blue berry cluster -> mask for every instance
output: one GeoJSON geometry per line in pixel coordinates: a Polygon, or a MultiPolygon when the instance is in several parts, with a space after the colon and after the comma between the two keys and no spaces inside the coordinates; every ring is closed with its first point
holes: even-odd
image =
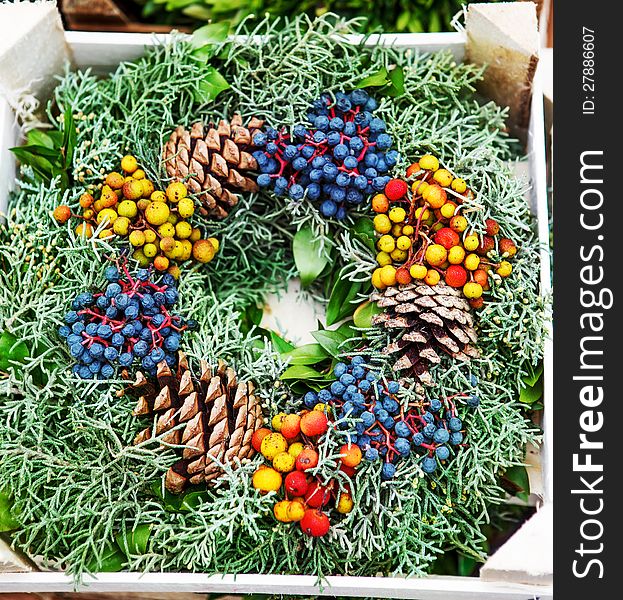
{"type": "Polygon", "coordinates": [[[356,419],[354,435],[350,435],[350,440],[358,445],[367,460],[373,462],[379,460],[383,461],[381,476],[384,480],[391,479],[396,474],[396,466],[400,459],[408,457],[412,453],[423,455],[420,464],[423,471],[428,474],[434,473],[439,463],[450,458],[451,448],[462,444],[464,438],[462,421],[458,415],[455,401],[460,397],[468,407],[478,406],[478,397],[474,395],[462,395],[444,400],[434,399],[428,402],[403,406],[396,396],[402,386],[396,381],[387,381],[365,366],[365,358],[356,355],[349,363],[338,362],[334,368],[335,381],[326,389],[316,392],[308,392],[303,399],[306,407],[311,409],[319,402],[331,405],[339,419],[348,417],[356,419]]]}
{"type": "Polygon", "coordinates": [[[377,107],[376,101],[364,90],[355,90],[347,94],[338,92],[333,100],[329,94],[324,94],[312,103],[307,119],[310,125],[299,124],[294,127],[292,139],[285,131],[269,128],[254,135],[253,144],[259,148],[253,153],[261,172],[256,181],[261,188],[270,188],[279,196],[286,195],[295,202],[305,198],[318,204],[322,217],[342,220],[346,217],[348,208],[358,206],[373,193],[383,191],[390,178],[387,173],[398,162],[398,151],[391,149],[393,139],[386,131],[385,121],[373,115],[377,107]]]}
{"type": "Polygon", "coordinates": [[[194,326],[193,322],[183,322],[181,318],[170,313],[178,298],[175,279],[169,274],[164,275],[158,285],[150,280],[150,271],[140,268],[133,278],[123,264],[121,275],[119,266],[110,266],[105,271],[105,277],[108,282],[104,290],[96,293],[86,292],[80,294],[73,300],[70,311],[64,317],[65,324],[59,328],[59,335],[65,339],[71,355],[76,361],[73,367],[73,373],[83,379],[109,379],[115,374],[116,366],[129,367],[136,361],[140,361],[141,367],[151,374],[155,374],[158,363],[164,360],[171,366],[176,365],[176,355],[184,329],[194,326]]]}

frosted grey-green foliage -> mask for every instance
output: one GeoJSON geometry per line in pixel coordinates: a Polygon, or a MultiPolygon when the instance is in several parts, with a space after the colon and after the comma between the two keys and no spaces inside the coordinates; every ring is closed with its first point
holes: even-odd
{"type": "MultiPolygon", "coordinates": [[[[541,356],[546,305],[538,293],[538,249],[521,183],[512,178],[507,162],[515,147],[503,131],[505,111],[491,103],[476,103],[472,91],[480,73],[473,67],[456,63],[450,54],[421,55],[414,51],[349,45],[340,35],[350,31],[350,23],[298,18],[276,32],[266,22],[250,33],[264,36],[264,43],[233,42],[220,69],[232,86],[215,101],[202,106],[195,96],[205,66],[192,57],[189,45],[181,41],[149,51],[145,57],[101,79],[89,73],[69,72],[60,80],[48,113],[52,123],[65,106],[71,106],[79,128],[74,170],[75,184],[62,196],[54,184],[48,189],[24,183],[12,197],[8,218],[0,233],[0,325],[26,341],[37,356],[0,381],[0,488],[11,489],[22,528],[12,536],[16,547],[64,566],[78,578],[101,556],[118,531],[140,524],[153,524],[148,553],[130,558],[128,569],[215,572],[347,573],[372,575],[380,572],[423,575],[443,549],[454,546],[475,557],[483,557],[480,525],[488,520],[490,508],[504,497],[497,476],[507,467],[521,463],[525,444],[536,436],[517,401],[521,378],[541,356]],[[354,483],[355,509],[341,520],[335,519],[329,537],[318,542],[305,537],[295,525],[276,523],[272,516],[273,495],[260,496],[252,489],[249,478],[260,458],[227,475],[193,511],[168,512],[150,489],[172,462],[174,453],[149,443],[134,448],[130,441],[144,425],[131,416],[131,399],[116,396],[121,380],[98,385],[74,380],[68,369],[72,361],[55,332],[73,297],[81,291],[101,285],[105,258],[119,249],[104,241],[78,239],[69,226],[57,227],[49,213],[61,200],[75,207],[85,185],[97,185],[102,173],[117,168],[120,156],[131,150],[152,177],[165,184],[159,162],[159,145],[175,124],[230,115],[234,111],[265,116],[272,125],[292,125],[303,118],[309,101],[323,92],[346,89],[382,66],[403,66],[407,93],[398,99],[383,99],[379,111],[388,124],[405,166],[424,151],[432,151],[476,190],[480,210],[469,213],[472,225],[481,231],[486,217],[492,215],[521,247],[511,278],[493,287],[479,321],[483,357],[467,366],[446,361],[434,371],[437,383],[430,396],[474,390],[482,400],[478,410],[459,408],[467,429],[467,444],[433,477],[424,476],[414,458],[401,462],[395,479],[380,484],[377,464],[364,464],[354,483]],[[32,379],[43,370],[48,382],[40,389],[32,379]],[[479,378],[475,391],[470,384],[471,373],[479,378]]],[[[250,302],[260,302],[267,293],[280,290],[295,271],[289,245],[297,225],[309,222],[325,241],[342,240],[339,256],[346,273],[361,278],[374,264],[341,225],[324,223],[306,202],[294,208],[261,193],[244,199],[231,217],[222,223],[203,223],[209,233],[221,239],[221,251],[211,265],[184,269],[176,311],[199,322],[198,332],[185,336],[183,344],[193,359],[222,357],[257,384],[270,415],[294,401],[283,387],[275,383],[283,367],[276,354],[253,335],[243,336],[238,327],[240,311],[250,302]]],[[[322,449],[321,479],[334,475],[338,447],[345,437],[332,429],[322,449]]],[[[382,364],[383,333],[367,332],[373,358],[382,364]]]]}

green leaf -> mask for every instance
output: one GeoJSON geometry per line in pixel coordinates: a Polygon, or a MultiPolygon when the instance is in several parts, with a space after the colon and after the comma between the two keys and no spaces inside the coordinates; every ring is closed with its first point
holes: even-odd
{"type": "Polygon", "coordinates": [[[15,518],[12,512],[13,503],[9,493],[0,490],[0,533],[14,530],[18,528],[20,524],[15,518]]]}
{"type": "Polygon", "coordinates": [[[87,564],[86,569],[92,573],[99,572],[116,572],[121,571],[127,560],[126,556],[122,552],[117,544],[109,544],[105,549],[103,555],[98,559],[94,558],[87,564]]]}
{"type": "Polygon", "coordinates": [[[396,67],[390,72],[389,77],[391,84],[387,89],[382,90],[383,94],[390,97],[398,97],[404,94],[404,70],[400,67],[396,67]]]}
{"type": "Polygon", "coordinates": [[[517,497],[528,502],[530,491],[529,477],[525,467],[521,465],[517,465],[507,469],[504,474],[504,479],[511,483],[517,497]]]}
{"type": "Polygon", "coordinates": [[[197,88],[194,95],[196,101],[200,103],[207,103],[212,101],[223,91],[229,88],[230,84],[226,80],[214,67],[208,67],[202,80],[198,84],[197,88]]]}
{"type": "Polygon", "coordinates": [[[201,504],[205,504],[207,500],[207,493],[204,491],[192,491],[185,494],[181,503],[180,510],[187,512],[192,512],[198,508],[201,504]]]}
{"type": "Polygon", "coordinates": [[[361,289],[361,282],[352,282],[346,279],[337,279],[332,290],[326,312],[326,325],[330,326],[352,314],[356,307],[351,302],[357,295],[361,289]]]}
{"type": "Polygon", "coordinates": [[[521,379],[530,387],[534,387],[543,374],[543,363],[541,362],[533,371],[531,375],[527,375],[521,379]]]}
{"type": "Polygon", "coordinates": [[[357,88],[376,87],[382,87],[386,85],[390,82],[388,75],[389,75],[386,67],[381,67],[378,71],[360,81],[355,87],[357,88]]]}
{"type": "Polygon", "coordinates": [[[321,247],[321,243],[314,235],[310,227],[304,227],[295,234],[293,241],[293,253],[296,266],[298,270],[303,288],[309,286],[321,273],[328,263],[328,257],[321,247]]]}
{"type": "Polygon", "coordinates": [[[520,391],[520,396],[519,398],[520,402],[527,404],[532,404],[541,399],[543,395],[543,384],[541,379],[535,386],[522,388],[520,391]]]}
{"type": "Polygon", "coordinates": [[[69,106],[64,110],[63,125],[63,138],[62,149],[64,156],[64,165],[65,169],[69,169],[72,165],[74,152],[77,141],[77,135],[72,112],[69,106]]]}
{"type": "Polygon", "coordinates": [[[34,129],[29,131],[26,135],[27,145],[37,145],[44,146],[50,149],[55,149],[55,143],[53,137],[40,130],[34,129]]]}
{"type": "Polygon", "coordinates": [[[270,330],[270,339],[273,346],[277,351],[281,353],[290,351],[295,349],[295,346],[274,332],[270,330]]]}
{"type": "Polygon", "coordinates": [[[312,335],[323,348],[328,352],[330,356],[336,357],[344,351],[344,349],[340,347],[347,339],[345,335],[339,331],[335,330],[335,331],[324,330],[320,331],[312,332],[312,335]]]}
{"type": "Polygon", "coordinates": [[[162,480],[157,480],[150,485],[153,492],[162,502],[166,511],[169,512],[179,512],[182,500],[181,496],[173,494],[164,487],[162,480]]]}
{"type": "Polygon", "coordinates": [[[52,164],[60,165],[61,163],[62,155],[58,149],[49,148],[48,146],[35,144],[26,144],[28,145],[23,145],[16,148],[9,149],[14,152],[17,150],[23,154],[29,154],[35,156],[47,158],[52,164]]]}
{"type": "Polygon", "coordinates": [[[281,354],[281,359],[288,360],[290,365],[311,365],[316,364],[329,357],[327,353],[320,344],[308,344],[296,348],[290,351],[281,354]]]}
{"type": "Polygon", "coordinates": [[[29,357],[29,352],[28,348],[24,342],[18,341],[18,338],[12,334],[6,331],[4,331],[0,336],[0,371],[7,371],[10,365],[16,363],[24,363],[26,358],[29,357]]]}
{"type": "Polygon", "coordinates": [[[372,317],[383,312],[383,309],[378,307],[377,302],[366,301],[358,306],[354,313],[353,318],[355,326],[359,328],[370,328],[372,325],[372,317]]]}
{"type": "Polygon", "coordinates": [[[222,22],[208,24],[195,30],[191,39],[191,46],[194,48],[201,48],[207,45],[214,45],[222,42],[226,40],[229,32],[230,26],[229,22],[225,21],[220,21],[222,22]]]}
{"type": "Polygon", "coordinates": [[[366,217],[362,217],[356,221],[351,228],[351,231],[355,238],[359,239],[373,254],[376,252],[376,244],[373,220],[366,217]]]}
{"type": "Polygon", "coordinates": [[[308,366],[302,365],[296,365],[288,367],[281,376],[280,380],[295,380],[318,379],[322,379],[322,374],[316,370],[308,366]]]}
{"type": "Polygon", "coordinates": [[[121,550],[126,556],[137,555],[142,555],[146,553],[149,539],[151,534],[152,525],[141,524],[137,526],[131,531],[124,531],[118,534],[115,539],[117,544],[121,550]]]}

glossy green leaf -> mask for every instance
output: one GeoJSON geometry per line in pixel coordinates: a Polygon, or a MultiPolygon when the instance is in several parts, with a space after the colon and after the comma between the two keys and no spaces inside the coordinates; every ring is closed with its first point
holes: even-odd
{"type": "Polygon", "coordinates": [[[293,365],[286,369],[281,376],[281,380],[295,380],[318,379],[322,379],[322,373],[308,366],[302,365],[293,365]]]}
{"type": "MultiPolygon", "coordinates": [[[[36,129],[31,129],[26,135],[27,145],[37,145],[46,147],[50,149],[55,149],[55,143],[54,138],[50,135],[40,130],[36,129]]],[[[58,141],[58,145],[62,143],[62,141],[58,141]]],[[[62,140],[62,135],[60,139],[62,140]]]]}
{"type": "Polygon", "coordinates": [[[220,21],[222,22],[208,24],[195,30],[191,39],[191,45],[195,48],[200,48],[207,45],[214,45],[222,42],[226,40],[230,29],[230,24],[226,21],[220,21]]]}
{"type": "Polygon", "coordinates": [[[529,476],[525,467],[521,465],[517,465],[506,470],[504,474],[505,479],[512,484],[516,491],[515,495],[524,501],[528,500],[530,492],[529,476]]]}
{"type": "Polygon", "coordinates": [[[100,559],[93,558],[86,566],[87,570],[93,573],[100,572],[116,572],[121,571],[127,561],[127,557],[123,553],[117,544],[109,544],[104,551],[100,559]]]}
{"type": "Polygon", "coordinates": [[[344,348],[340,346],[348,339],[345,335],[339,331],[334,331],[325,330],[321,331],[312,332],[312,335],[316,340],[326,351],[331,356],[336,357],[344,351],[344,348]]]}
{"type": "Polygon", "coordinates": [[[382,91],[383,94],[390,97],[398,97],[404,94],[404,70],[400,67],[395,67],[389,74],[390,85],[382,91]]]}
{"type": "Polygon", "coordinates": [[[205,503],[207,500],[207,493],[204,491],[192,491],[185,494],[181,503],[180,510],[187,512],[191,512],[197,509],[200,505],[205,503]]]}
{"type": "Polygon", "coordinates": [[[62,150],[64,157],[63,166],[68,170],[72,165],[74,152],[77,141],[77,134],[73,118],[71,107],[68,106],[64,111],[63,120],[63,137],[62,150]]]}
{"type": "Polygon", "coordinates": [[[19,524],[12,512],[13,503],[10,494],[0,490],[0,533],[14,530],[18,528],[19,524]]]}
{"type": "Polygon", "coordinates": [[[28,348],[24,342],[20,342],[16,336],[6,331],[0,335],[0,371],[6,371],[12,363],[24,363],[29,354],[28,348]]]}
{"type": "Polygon", "coordinates": [[[346,279],[337,279],[332,290],[326,312],[326,325],[330,326],[339,321],[353,314],[356,306],[350,302],[356,297],[363,285],[359,282],[352,282],[346,279]]]}
{"type": "Polygon", "coordinates": [[[303,287],[309,286],[322,272],[328,263],[328,257],[325,251],[322,250],[320,241],[315,237],[310,227],[304,227],[295,234],[293,241],[293,253],[295,262],[303,287]]]}
{"type": "Polygon", "coordinates": [[[277,351],[281,353],[286,352],[293,350],[295,346],[280,336],[276,333],[270,330],[270,339],[273,346],[277,351]]]}
{"type": "Polygon", "coordinates": [[[375,302],[366,301],[358,306],[353,315],[354,325],[359,328],[370,328],[372,325],[372,317],[383,312],[383,309],[378,307],[377,303],[375,302]]]}
{"type": "Polygon", "coordinates": [[[195,94],[195,101],[202,103],[207,103],[213,101],[222,92],[230,87],[230,85],[222,75],[213,67],[208,67],[203,78],[198,84],[195,94]]]}
{"type": "Polygon", "coordinates": [[[383,87],[389,83],[388,72],[386,67],[382,67],[375,73],[374,73],[360,81],[355,87],[357,88],[376,87],[383,87]]]}
{"type": "Polygon", "coordinates": [[[355,222],[351,228],[351,231],[355,237],[364,243],[369,248],[372,253],[375,253],[376,249],[375,243],[376,244],[374,228],[372,219],[366,217],[362,217],[355,222]]]}
{"type": "Polygon", "coordinates": [[[522,379],[526,384],[531,387],[535,386],[538,381],[541,377],[543,373],[543,363],[541,362],[533,371],[531,374],[524,377],[522,379]]]}
{"type": "Polygon", "coordinates": [[[311,365],[316,364],[329,357],[328,353],[325,350],[320,344],[307,344],[281,354],[281,358],[284,360],[288,360],[289,365],[311,365]]]}
{"type": "Polygon", "coordinates": [[[141,555],[147,553],[148,542],[151,535],[152,525],[141,524],[137,526],[131,531],[126,531],[122,532],[116,536],[116,542],[120,549],[126,556],[137,555],[141,555]]]}

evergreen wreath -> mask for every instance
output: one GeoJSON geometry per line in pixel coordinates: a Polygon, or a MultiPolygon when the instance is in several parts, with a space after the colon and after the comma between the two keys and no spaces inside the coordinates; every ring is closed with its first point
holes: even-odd
{"type": "MultiPolygon", "coordinates": [[[[384,574],[425,575],[442,552],[454,547],[477,560],[485,559],[483,526],[506,496],[499,477],[523,462],[525,446],[539,439],[520,396],[541,362],[548,300],[539,295],[539,249],[522,184],[513,176],[508,162],[517,158],[518,146],[505,133],[506,110],[473,97],[481,70],[455,61],[450,53],[425,54],[375,45],[352,45],[346,38],[360,23],[332,18],[296,18],[277,29],[274,23],[242,24],[237,33],[258,37],[263,43],[210,40],[210,29],[200,31],[191,42],[177,38],[101,79],[89,72],[66,72],[46,112],[57,139],[73,146],[67,172],[42,177],[42,163],[23,164],[0,237],[0,340],[9,359],[0,364],[0,489],[13,503],[9,526],[15,547],[79,577],[103,570],[296,573],[369,575],[384,574]],[[393,340],[383,327],[372,325],[375,305],[369,302],[378,256],[369,199],[402,176],[410,164],[424,156],[437,157],[448,170],[466,178],[475,195],[462,206],[469,229],[485,235],[492,219],[519,248],[509,275],[489,278],[483,307],[474,312],[480,352],[464,362],[442,352],[426,387],[409,374],[398,382],[386,347],[393,340]],[[71,215],[91,206],[83,194],[104,195],[102,180],[130,153],[156,190],[167,190],[170,179],[160,158],[171,132],[197,122],[216,123],[236,116],[262,118],[272,130],[255,157],[263,174],[273,174],[260,155],[274,136],[291,163],[289,181],[260,180],[259,191],[239,191],[220,221],[194,214],[204,239],[193,266],[181,261],[162,284],[157,271],[176,266],[164,260],[149,271],[145,253],[128,256],[124,229],[99,237],[110,221],[96,220],[89,238],[71,215]],[[222,359],[254,393],[263,408],[266,429],[251,458],[247,443],[235,463],[222,462],[217,479],[170,492],[164,476],[180,457],[180,441],[147,435],[132,443],[151,421],[131,415],[137,399],[130,383],[138,371],[150,382],[160,360],[175,368],[178,345],[195,382],[222,359]],[[319,98],[337,103],[344,117],[351,90],[367,90],[361,101],[373,96],[376,128],[361,143],[381,146],[386,169],[364,174],[348,200],[329,185],[318,186],[297,158],[305,143],[325,144],[323,104],[310,105],[319,98]],[[94,379],[72,367],[76,352],[58,336],[81,335],[88,321],[119,318],[110,298],[133,287],[110,272],[111,260],[139,276],[164,298],[154,306],[135,301],[137,318],[152,322],[163,340],[151,362],[108,352],[110,368],[94,367],[94,379]],[[302,507],[325,506],[327,493],[335,503],[330,524],[314,519],[295,527],[286,506],[275,507],[281,485],[258,481],[262,463],[288,451],[297,435],[314,448],[310,465],[316,497],[302,507]],[[326,328],[313,333],[317,343],[298,346],[259,325],[265,296],[282,292],[297,274],[307,286],[303,296],[327,306],[326,328]],[[382,456],[401,456],[389,469],[367,429],[376,422],[395,431],[382,456]],[[401,441],[429,426],[432,447],[421,452],[401,441]],[[95,313],[74,329],[66,313],[85,310],[95,313]],[[170,331],[166,307],[175,303],[176,331],[170,331]],[[285,448],[276,433],[295,427],[285,448]],[[368,411],[348,410],[347,403],[368,403],[368,411]],[[291,151],[285,133],[303,144],[291,151]],[[96,310],[97,290],[109,301],[96,310]],[[400,406],[417,411],[401,421],[400,406]]],[[[229,407],[237,405],[223,365],[216,376],[229,407]]],[[[354,171],[334,144],[326,163],[354,171]]],[[[293,476],[285,488],[294,493],[302,483],[293,476]]],[[[282,456],[284,474],[299,472],[282,456]]],[[[381,288],[397,284],[386,271],[381,288]]],[[[98,338],[109,329],[90,329],[98,338]]],[[[225,137],[237,145],[234,131],[225,137]]]]}

